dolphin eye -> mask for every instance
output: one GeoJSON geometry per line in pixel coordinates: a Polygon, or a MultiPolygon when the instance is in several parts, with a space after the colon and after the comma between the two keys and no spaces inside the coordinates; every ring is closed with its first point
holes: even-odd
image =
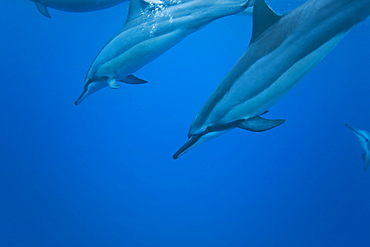
{"type": "Polygon", "coordinates": [[[213,131],[211,129],[213,128],[211,126],[207,126],[202,132],[197,132],[199,133],[195,135],[202,135],[206,134],[213,131]]]}

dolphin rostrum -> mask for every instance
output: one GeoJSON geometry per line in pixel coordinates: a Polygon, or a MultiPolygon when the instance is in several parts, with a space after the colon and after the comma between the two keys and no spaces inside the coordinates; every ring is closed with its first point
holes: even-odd
{"type": "Polygon", "coordinates": [[[356,129],[349,125],[350,124],[345,124],[345,126],[352,130],[353,133],[355,134],[359,141],[362,147],[365,151],[365,152],[362,157],[363,157],[364,163],[364,170],[366,171],[368,168],[370,164],[370,132],[363,130],[356,129]]]}
{"type": "Polygon", "coordinates": [[[41,14],[47,17],[51,17],[47,8],[49,7],[55,9],[63,11],[74,12],[83,12],[94,11],[112,7],[120,3],[124,2],[129,0],[30,0],[35,2],[37,8],[41,14]]]}
{"type": "Polygon", "coordinates": [[[172,157],[176,159],[191,148],[207,141],[234,128],[239,128],[257,132],[268,130],[282,124],[285,120],[271,120],[263,119],[260,115],[264,113],[279,100],[303,77],[333,49],[351,28],[367,18],[370,13],[370,0],[310,0],[285,15],[279,16],[271,10],[264,0],[255,0],[253,18],[253,31],[249,47],[218,86],[193,121],[188,134],[189,139],[172,157]]]}
{"type": "Polygon", "coordinates": [[[249,6],[249,0],[170,0],[154,1],[150,2],[141,0],[131,0],[127,19],[125,24],[121,30],[107,43],[94,60],[88,72],[85,80],[84,91],[75,103],[77,105],[89,95],[107,86],[111,88],[120,88],[119,82],[125,82],[131,84],[139,84],[147,82],[137,78],[131,74],[155,59],[189,35],[215,20],[225,16],[235,14],[244,10],[249,6]]]}

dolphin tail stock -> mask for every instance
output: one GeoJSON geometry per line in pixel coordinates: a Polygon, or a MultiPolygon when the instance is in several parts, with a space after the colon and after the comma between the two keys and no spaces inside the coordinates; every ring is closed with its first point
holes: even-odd
{"type": "Polygon", "coordinates": [[[35,4],[40,13],[46,17],[51,18],[51,16],[47,8],[47,6],[41,3],[36,2],[35,4]]]}

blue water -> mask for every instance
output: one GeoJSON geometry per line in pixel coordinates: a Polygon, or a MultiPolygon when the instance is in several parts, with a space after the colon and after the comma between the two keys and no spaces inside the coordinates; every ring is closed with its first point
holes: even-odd
{"type": "Polygon", "coordinates": [[[1,88],[0,97],[0,246],[9,247],[110,246],[145,247],[221,247],[258,246],[265,247],[370,246],[369,222],[370,218],[370,171],[364,172],[361,156],[362,150],[354,135],[343,124],[347,122],[357,128],[370,130],[369,77],[370,53],[370,20],[360,24],[308,75],[285,97],[269,111],[267,118],[283,118],[287,120],[283,125],[264,133],[254,133],[237,129],[194,149],[175,161],[170,157],[187,139],[187,132],[191,122],[205,101],[248,45],[251,31],[251,19],[246,16],[234,16],[221,19],[192,35],[134,75],[150,81],[145,85],[124,85],[118,90],[105,89],[89,97],[79,106],[72,105],[82,91],[85,73],[97,53],[105,43],[123,24],[127,11],[127,3],[108,10],[82,14],[50,11],[53,18],[47,19],[39,13],[30,1],[2,1],[0,9],[1,38],[0,42],[1,88]]]}

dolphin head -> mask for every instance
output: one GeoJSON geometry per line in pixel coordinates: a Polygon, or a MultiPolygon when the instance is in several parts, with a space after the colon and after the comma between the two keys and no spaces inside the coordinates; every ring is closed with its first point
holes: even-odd
{"type": "MultiPolygon", "coordinates": [[[[176,159],[191,148],[195,147],[201,144],[217,137],[225,133],[234,128],[239,128],[255,132],[260,132],[268,130],[276,127],[284,123],[286,121],[282,119],[266,119],[259,116],[267,113],[267,111],[263,113],[256,116],[251,117],[232,121],[216,121],[212,122],[212,118],[207,115],[203,116],[200,114],[197,115],[190,128],[188,135],[188,140],[173,156],[174,159],[176,159]]],[[[370,154],[369,156],[369,165],[370,163],[370,154]]]]}
{"type": "Polygon", "coordinates": [[[194,120],[189,130],[188,135],[188,140],[173,156],[174,160],[178,158],[183,154],[191,149],[215,138],[227,132],[233,128],[235,128],[239,121],[225,123],[219,122],[210,122],[207,114],[203,116],[201,111],[194,120]]]}
{"type": "Polygon", "coordinates": [[[76,100],[74,104],[77,105],[81,103],[85,98],[94,93],[107,86],[108,86],[107,82],[103,80],[94,81],[90,80],[87,80],[85,84],[84,89],[82,93],[77,100],[76,100]]]}

